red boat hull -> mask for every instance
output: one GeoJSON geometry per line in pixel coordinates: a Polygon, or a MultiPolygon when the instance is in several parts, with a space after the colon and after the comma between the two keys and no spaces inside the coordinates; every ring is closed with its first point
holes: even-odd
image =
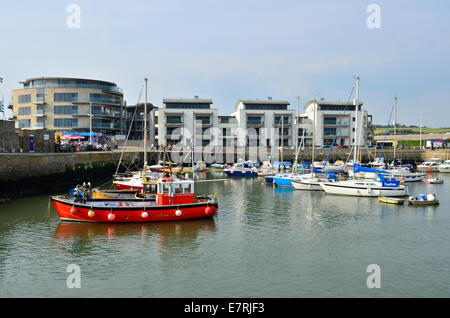
{"type": "Polygon", "coordinates": [[[144,207],[140,206],[102,207],[95,207],[91,208],[88,203],[78,203],[71,200],[52,198],[52,203],[58,215],[62,220],[94,222],[117,223],[146,222],[171,221],[212,217],[216,213],[217,203],[203,202],[188,204],[165,206],[156,206],[144,207]],[[114,214],[113,219],[109,214],[114,214]]]}

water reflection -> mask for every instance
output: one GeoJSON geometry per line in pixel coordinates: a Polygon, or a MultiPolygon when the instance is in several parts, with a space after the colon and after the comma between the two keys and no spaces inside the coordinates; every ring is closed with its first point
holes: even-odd
{"type": "Polygon", "coordinates": [[[157,246],[162,249],[175,245],[180,246],[191,246],[202,232],[214,232],[216,228],[214,217],[209,219],[189,220],[177,222],[115,224],[78,222],[60,222],[57,227],[54,235],[55,241],[55,245],[63,247],[71,246],[74,253],[81,252],[85,252],[92,248],[95,249],[95,241],[102,241],[106,239],[107,244],[115,243],[122,238],[125,240],[132,238],[145,242],[147,238],[155,237],[157,242],[157,246]]]}

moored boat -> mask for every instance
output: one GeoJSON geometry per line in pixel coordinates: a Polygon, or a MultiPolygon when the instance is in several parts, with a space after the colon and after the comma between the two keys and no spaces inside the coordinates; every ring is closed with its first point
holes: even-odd
{"type": "Polygon", "coordinates": [[[417,166],[417,168],[419,171],[430,172],[434,172],[439,171],[439,167],[442,163],[442,159],[438,158],[432,158],[428,160],[417,166]]]}
{"type": "Polygon", "coordinates": [[[51,196],[51,201],[61,220],[76,221],[101,222],[145,222],[168,221],[199,218],[210,217],[214,215],[218,206],[216,195],[205,195],[203,196],[195,195],[194,188],[195,181],[191,180],[176,180],[172,178],[162,178],[158,180],[156,197],[148,196],[144,196],[144,198],[124,199],[89,199],[84,193],[78,194],[73,197],[55,196],[51,196]]]}
{"type": "Polygon", "coordinates": [[[444,182],[444,180],[437,178],[429,178],[431,179],[427,179],[428,184],[443,184],[444,182]]]}
{"type": "Polygon", "coordinates": [[[392,204],[403,204],[405,200],[406,199],[394,197],[378,197],[378,202],[392,204]]]}
{"type": "Polygon", "coordinates": [[[449,173],[450,171],[450,160],[448,160],[444,161],[442,164],[441,163],[438,167],[439,172],[449,173]]]}
{"type": "Polygon", "coordinates": [[[258,176],[257,171],[257,169],[253,167],[245,167],[243,163],[239,162],[240,163],[236,163],[231,167],[223,170],[229,177],[256,177],[258,176]]]}
{"type": "Polygon", "coordinates": [[[439,201],[434,194],[427,194],[429,195],[422,194],[418,194],[420,195],[408,197],[408,201],[409,205],[423,206],[426,205],[438,205],[439,203],[439,201]]]}

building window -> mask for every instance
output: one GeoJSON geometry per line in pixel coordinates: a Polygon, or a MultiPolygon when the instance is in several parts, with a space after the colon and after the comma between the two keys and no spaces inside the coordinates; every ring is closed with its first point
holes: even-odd
{"type": "Polygon", "coordinates": [[[210,109],[210,104],[196,103],[166,103],[165,106],[165,108],[170,109],[210,109]]]}
{"type": "Polygon", "coordinates": [[[19,104],[30,103],[31,101],[31,95],[19,95],[18,98],[18,102],[19,104]]]}
{"type": "Polygon", "coordinates": [[[221,123],[225,124],[230,122],[230,118],[228,117],[219,117],[220,123],[221,123]]]}
{"type": "Polygon", "coordinates": [[[200,116],[196,116],[195,119],[197,121],[201,121],[201,124],[211,124],[211,119],[209,115],[198,115],[200,116]]]}
{"type": "Polygon", "coordinates": [[[263,123],[263,119],[260,117],[252,116],[248,116],[247,119],[247,124],[258,125],[262,125],[263,123]]]}
{"type": "Polygon", "coordinates": [[[287,105],[279,105],[261,104],[245,104],[245,109],[250,110],[287,110],[287,105]]]}
{"type": "Polygon", "coordinates": [[[57,115],[77,115],[78,113],[78,106],[76,105],[69,105],[65,106],[54,106],[54,114],[57,115]]]}
{"type": "Polygon", "coordinates": [[[182,116],[177,116],[171,115],[173,116],[166,116],[166,123],[171,124],[179,124],[183,123],[183,121],[182,116]]]}
{"type": "Polygon", "coordinates": [[[54,118],[54,127],[56,128],[69,127],[74,128],[78,127],[78,119],[74,118],[54,118]]]}
{"type": "Polygon", "coordinates": [[[19,116],[22,116],[31,115],[31,107],[20,107],[19,110],[19,116]]]}
{"type": "Polygon", "coordinates": [[[78,93],[54,93],[54,102],[77,102],[78,100],[78,93]]]}
{"type": "Polygon", "coordinates": [[[19,120],[18,123],[18,127],[21,128],[29,128],[31,125],[31,120],[29,119],[25,119],[23,120],[19,120]]]}
{"type": "Polygon", "coordinates": [[[94,128],[105,128],[110,129],[111,127],[111,120],[105,119],[93,119],[92,122],[94,128]]]}
{"type": "Polygon", "coordinates": [[[105,94],[96,94],[92,93],[91,95],[90,93],[90,102],[101,103],[121,104],[121,99],[118,97],[105,94]]]}
{"type": "Polygon", "coordinates": [[[324,120],[324,125],[336,125],[336,117],[325,117],[324,120]]]}
{"type": "Polygon", "coordinates": [[[324,136],[332,136],[336,135],[336,128],[324,128],[324,133],[323,131],[324,136]]]}

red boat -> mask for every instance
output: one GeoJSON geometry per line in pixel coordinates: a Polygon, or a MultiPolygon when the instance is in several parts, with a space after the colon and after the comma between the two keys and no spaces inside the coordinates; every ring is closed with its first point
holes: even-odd
{"type": "Polygon", "coordinates": [[[218,206],[216,195],[196,196],[194,190],[194,181],[190,180],[176,180],[172,178],[163,178],[158,180],[156,198],[152,197],[145,197],[145,190],[141,199],[137,193],[136,199],[117,200],[119,199],[89,199],[87,195],[79,192],[72,193],[73,197],[53,196],[51,200],[60,219],[72,221],[105,222],[123,223],[124,222],[145,222],[168,221],[212,217],[216,212],[218,206]]]}

